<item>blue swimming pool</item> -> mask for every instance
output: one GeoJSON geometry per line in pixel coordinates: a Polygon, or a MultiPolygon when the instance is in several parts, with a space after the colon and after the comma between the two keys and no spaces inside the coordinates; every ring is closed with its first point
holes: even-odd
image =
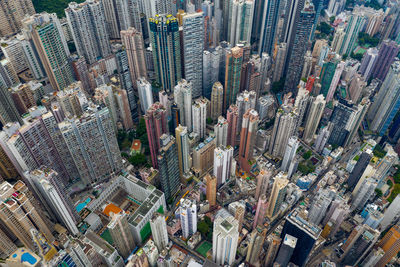
{"type": "Polygon", "coordinates": [[[76,207],[76,211],[79,213],[82,209],[86,207],[89,202],[90,204],[91,198],[89,197],[83,202],[79,203],[76,207]]]}
{"type": "Polygon", "coordinates": [[[34,265],[37,261],[30,253],[26,252],[22,254],[21,257],[21,262],[27,262],[32,265],[34,265]]]}

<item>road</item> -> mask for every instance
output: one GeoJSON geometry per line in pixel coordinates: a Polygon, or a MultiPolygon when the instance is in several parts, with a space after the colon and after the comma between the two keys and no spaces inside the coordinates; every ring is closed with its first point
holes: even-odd
{"type": "Polygon", "coordinates": [[[188,251],[190,254],[190,256],[194,257],[196,260],[202,263],[206,260],[202,255],[197,252],[198,251],[193,250],[187,246],[184,241],[172,235],[168,234],[169,238],[173,243],[175,245],[185,251],[188,251]]]}

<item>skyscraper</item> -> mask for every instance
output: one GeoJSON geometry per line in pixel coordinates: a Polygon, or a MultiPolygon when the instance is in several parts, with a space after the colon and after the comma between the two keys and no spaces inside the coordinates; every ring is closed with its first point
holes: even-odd
{"type": "Polygon", "coordinates": [[[227,146],[228,132],[228,122],[224,117],[220,116],[219,118],[218,116],[218,121],[216,125],[214,127],[214,131],[216,138],[216,145],[217,147],[221,145],[222,146],[227,146]]]}
{"type": "Polygon", "coordinates": [[[153,98],[152,87],[150,83],[150,82],[147,81],[145,77],[141,77],[137,79],[137,88],[139,96],[139,98],[141,106],[143,112],[146,113],[147,109],[152,105],[153,105],[153,98]]]}
{"type": "Polygon", "coordinates": [[[311,106],[308,113],[304,131],[303,135],[303,139],[307,142],[311,142],[313,139],[324,111],[325,106],[326,102],[323,95],[322,94],[317,96],[311,104],[311,106]]]}
{"type": "Polygon", "coordinates": [[[377,262],[376,266],[379,267],[384,267],[400,250],[400,228],[398,225],[394,225],[383,237],[379,243],[376,245],[382,248],[384,252],[384,254],[381,259],[377,262]]]}
{"type": "Polygon", "coordinates": [[[390,67],[390,69],[379,91],[375,97],[375,99],[369,111],[369,119],[371,120],[370,129],[377,132],[381,136],[385,134],[400,107],[400,61],[395,61],[390,67]]]}
{"type": "Polygon", "coordinates": [[[109,36],[104,15],[104,10],[102,4],[97,0],[88,0],[80,4],[74,2],[70,3],[65,12],[77,51],[80,56],[85,58],[88,64],[92,64],[102,58],[109,56],[112,52],[109,40],[109,36]]]}
{"type": "Polygon", "coordinates": [[[186,127],[179,125],[175,130],[175,134],[177,146],[179,163],[180,176],[182,177],[184,176],[186,177],[190,175],[191,160],[190,157],[189,136],[189,134],[186,127]]]}
{"type": "Polygon", "coordinates": [[[374,69],[374,65],[375,65],[378,58],[378,49],[374,47],[375,48],[369,48],[364,55],[362,60],[361,63],[359,71],[363,77],[366,79],[364,80],[368,80],[374,69]]]}
{"type": "Polygon", "coordinates": [[[121,31],[121,39],[124,46],[126,50],[129,67],[132,84],[136,87],[136,80],[143,77],[147,79],[147,72],[144,53],[145,52],[144,42],[142,33],[138,30],[134,28],[130,28],[121,31]]]}
{"type": "Polygon", "coordinates": [[[348,22],[347,23],[344,39],[340,48],[339,53],[341,55],[345,55],[343,54],[349,55],[353,52],[359,32],[362,30],[366,20],[364,13],[359,6],[356,6],[353,10],[348,22]]]}
{"type": "Polygon", "coordinates": [[[350,174],[349,178],[347,179],[347,183],[350,191],[351,190],[357,185],[357,184],[364,172],[370,161],[372,157],[371,153],[363,152],[359,158],[351,173],[350,174]]]}
{"type": "Polygon", "coordinates": [[[157,15],[154,17],[149,19],[150,33],[152,48],[154,65],[157,81],[165,91],[170,92],[181,78],[182,77],[181,68],[181,52],[178,20],[171,15],[157,15]]]}
{"type": "Polygon", "coordinates": [[[222,84],[219,82],[215,82],[212,87],[211,98],[211,117],[214,121],[215,120],[220,116],[222,115],[223,105],[223,100],[224,90],[222,84]]]}
{"type": "Polygon", "coordinates": [[[281,205],[285,197],[286,193],[286,188],[289,181],[283,173],[279,173],[274,179],[274,183],[272,189],[271,194],[269,198],[269,203],[267,211],[267,216],[271,219],[275,218],[275,216],[279,214],[281,205]]]}
{"type": "Polygon", "coordinates": [[[280,14],[280,10],[281,0],[272,0],[274,1],[269,1],[264,4],[264,9],[260,12],[263,12],[261,25],[261,34],[259,46],[259,54],[265,52],[271,55],[274,49],[275,43],[277,39],[277,30],[278,22],[280,14]]]}
{"type": "MultiPolygon", "coordinates": [[[[180,111],[180,119],[179,123],[182,125],[187,127],[189,132],[193,131],[192,130],[192,83],[184,79],[183,79],[179,81],[178,82],[174,89],[174,100],[178,107],[180,111]]],[[[198,117],[196,117],[197,121],[198,117]]]]}
{"type": "Polygon", "coordinates": [[[287,92],[290,91],[295,92],[295,89],[300,79],[300,78],[304,63],[304,56],[307,50],[307,46],[315,17],[315,13],[314,6],[311,2],[306,1],[302,10],[299,15],[299,18],[296,26],[296,29],[292,47],[289,47],[287,62],[287,73],[284,87],[287,92]]]}
{"type": "Polygon", "coordinates": [[[174,137],[167,134],[162,134],[159,139],[160,144],[159,153],[157,157],[158,167],[160,175],[161,188],[164,193],[167,200],[174,196],[178,191],[180,187],[179,162],[178,156],[175,139],[174,137]]]}
{"type": "Polygon", "coordinates": [[[282,157],[284,154],[289,138],[295,134],[297,123],[297,114],[288,107],[284,106],[277,111],[273,129],[269,146],[269,153],[275,157],[282,157]]]}
{"type": "Polygon", "coordinates": [[[251,36],[253,19],[254,13],[254,7],[255,1],[251,0],[229,0],[230,3],[229,8],[229,20],[228,25],[227,40],[230,44],[234,46],[240,43],[246,43],[250,46],[250,40],[251,36]]]}
{"type": "Polygon", "coordinates": [[[149,144],[150,151],[152,162],[153,167],[157,168],[158,164],[157,163],[157,155],[160,148],[160,139],[161,135],[168,132],[166,110],[158,101],[149,107],[144,116],[149,144]]]}
{"type": "Polygon", "coordinates": [[[187,198],[182,200],[179,208],[182,232],[183,237],[187,238],[192,235],[197,231],[197,209],[195,201],[187,198]]]}
{"type": "Polygon", "coordinates": [[[185,79],[191,82],[192,86],[192,93],[194,98],[200,97],[203,93],[202,80],[202,69],[203,65],[202,61],[204,46],[204,23],[203,12],[195,12],[197,13],[188,14],[184,15],[182,19],[183,48],[184,68],[185,79]]]}
{"type": "MultiPolygon", "coordinates": [[[[288,234],[287,233],[284,237],[283,242],[276,257],[275,262],[278,266],[287,266],[293,254],[295,247],[297,246],[297,238],[288,234]]],[[[302,245],[300,244],[299,244],[298,245],[302,245]]]]}
{"type": "Polygon", "coordinates": [[[43,205],[48,211],[51,216],[55,216],[55,218],[65,226],[69,230],[71,234],[78,235],[79,231],[76,225],[78,221],[79,217],[76,211],[68,194],[65,193],[60,178],[56,172],[47,168],[43,167],[40,169],[35,170],[26,175],[29,177],[28,179],[31,183],[43,205]]]}
{"type": "Polygon", "coordinates": [[[345,62],[341,61],[336,66],[335,72],[334,73],[332,77],[331,84],[330,82],[329,88],[326,95],[326,101],[329,102],[333,99],[334,93],[335,93],[339,82],[343,71],[345,67],[345,62]]]}
{"type": "Polygon", "coordinates": [[[125,259],[127,258],[136,246],[134,241],[134,237],[132,231],[128,222],[128,214],[123,211],[117,214],[113,214],[112,219],[107,226],[107,230],[108,229],[112,239],[114,245],[122,257],[125,259]]]}
{"type": "Polygon", "coordinates": [[[234,147],[236,146],[236,134],[237,130],[238,114],[238,109],[236,105],[231,105],[227,111],[228,130],[227,135],[227,145],[234,147]]]}
{"type": "Polygon", "coordinates": [[[217,179],[217,184],[218,188],[220,186],[230,179],[230,175],[232,166],[232,162],[233,158],[234,150],[232,146],[225,147],[221,146],[214,148],[214,164],[213,173],[214,175],[217,179]]]}
{"type": "Polygon", "coordinates": [[[32,250],[35,250],[35,245],[32,239],[32,230],[36,230],[44,234],[47,240],[52,241],[54,240],[52,233],[51,227],[39,210],[40,205],[36,201],[26,185],[21,181],[17,181],[13,186],[7,182],[3,182],[0,186],[0,198],[2,201],[0,205],[0,218],[10,231],[22,242],[24,246],[32,250]]]}
{"type": "Polygon", "coordinates": [[[12,0],[10,1],[5,1],[1,3],[0,8],[0,36],[4,36],[11,35],[18,32],[22,27],[22,23],[21,23],[23,19],[26,15],[30,16],[36,13],[33,5],[31,0],[12,0]]]}
{"type": "Polygon", "coordinates": [[[373,78],[377,78],[382,81],[384,80],[386,76],[390,69],[391,64],[393,63],[399,52],[400,48],[400,46],[395,42],[390,40],[386,40],[384,41],[383,41],[379,50],[378,56],[374,65],[371,75],[373,78]]]}
{"type": "Polygon", "coordinates": [[[355,195],[353,201],[351,205],[352,210],[363,210],[365,205],[367,202],[375,192],[375,189],[378,185],[376,180],[372,178],[366,178],[362,183],[359,189],[355,195]]]}
{"type": "MultiPolygon", "coordinates": [[[[106,25],[110,32],[110,38],[115,39],[121,38],[120,32],[127,30],[131,27],[135,28],[138,32],[142,32],[139,3],[141,3],[137,0],[121,0],[117,1],[111,0],[101,0],[104,10],[106,25]]],[[[147,18],[154,16],[154,14],[147,18]]]]}
{"type": "Polygon", "coordinates": [[[356,226],[350,234],[345,243],[343,244],[342,249],[344,252],[341,263],[347,265],[357,266],[361,260],[367,253],[374,244],[379,237],[379,231],[373,229],[364,223],[363,225],[356,226]]]}
{"type": "Polygon", "coordinates": [[[168,238],[167,227],[165,219],[165,216],[157,212],[155,212],[152,217],[150,221],[150,224],[152,235],[153,240],[159,251],[161,251],[167,247],[168,243],[168,238]]]}
{"type": "Polygon", "coordinates": [[[0,121],[2,125],[5,125],[10,122],[18,122],[21,124],[23,123],[20,115],[19,114],[14,102],[11,96],[11,94],[7,87],[4,83],[0,81],[0,121]]]}
{"type": "Polygon", "coordinates": [[[250,109],[255,109],[256,105],[257,95],[255,91],[248,91],[246,90],[239,93],[238,94],[236,100],[236,105],[238,108],[238,122],[236,132],[237,136],[239,136],[241,132],[242,126],[243,117],[246,112],[250,109]]]}
{"type": "Polygon", "coordinates": [[[40,13],[42,14],[36,14],[28,18],[24,19],[24,23],[31,35],[35,46],[50,82],[50,83],[54,90],[58,91],[63,89],[73,82],[73,71],[68,59],[69,51],[58,19],[55,14],[40,13]]]}
{"type": "Polygon", "coordinates": [[[320,75],[320,82],[321,86],[320,93],[321,94],[325,97],[327,96],[335,73],[336,72],[336,68],[340,61],[340,57],[335,54],[331,54],[333,55],[329,57],[324,61],[320,75]]]}
{"type": "Polygon", "coordinates": [[[242,128],[240,136],[239,157],[239,161],[241,168],[250,173],[250,168],[254,164],[250,162],[253,160],[253,153],[256,137],[256,133],[258,129],[259,117],[257,112],[253,109],[248,109],[244,115],[243,114],[242,128]]]}
{"type": "Polygon", "coordinates": [[[232,265],[235,259],[238,242],[239,235],[238,228],[239,228],[238,221],[234,217],[230,216],[226,218],[219,216],[214,220],[213,235],[213,261],[219,265],[232,265]]]}
{"type": "Polygon", "coordinates": [[[205,176],[206,184],[206,198],[208,201],[210,206],[215,206],[217,202],[216,201],[217,183],[217,178],[214,176],[210,176],[212,175],[208,174],[205,176]]]}
{"type": "Polygon", "coordinates": [[[345,142],[350,130],[347,126],[351,120],[351,117],[354,111],[354,105],[351,103],[344,100],[339,99],[339,100],[335,105],[332,113],[330,119],[331,124],[332,122],[332,129],[331,133],[329,137],[328,143],[337,145],[342,146],[345,142]]]}
{"type": "Polygon", "coordinates": [[[287,216],[281,234],[281,238],[283,238],[287,235],[297,238],[297,244],[290,259],[290,262],[300,267],[305,266],[305,264],[311,251],[321,232],[320,228],[304,219],[304,215],[299,210],[294,210],[287,216]]]}
{"type": "Polygon", "coordinates": [[[259,262],[260,256],[264,242],[267,233],[266,229],[263,229],[259,227],[257,227],[251,232],[250,237],[250,242],[247,255],[245,260],[254,266],[259,262]]]}
{"type": "Polygon", "coordinates": [[[226,56],[226,60],[225,63],[226,67],[225,71],[224,98],[223,110],[228,109],[231,104],[233,104],[239,91],[240,85],[240,80],[241,70],[243,59],[243,48],[242,48],[236,46],[230,50],[226,56]]]}
{"type": "Polygon", "coordinates": [[[219,81],[219,72],[221,71],[220,67],[221,63],[223,50],[221,46],[216,46],[218,47],[203,51],[203,68],[202,66],[203,72],[203,96],[211,100],[212,89],[214,84],[219,81]]]}
{"type": "Polygon", "coordinates": [[[268,205],[268,200],[265,194],[263,194],[259,197],[258,201],[255,215],[253,223],[253,229],[254,229],[259,225],[263,225],[267,209],[268,205]]]}
{"type": "Polygon", "coordinates": [[[400,213],[400,196],[396,196],[396,197],[386,210],[384,214],[384,216],[381,222],[381,227],[382,231],[386,229],[394,220],[400,213]]]}
{"type": "Polygon", "coordinates": [[[60,130],[78,170],[81,180],[87,185],[108,178],[114,173],[118,173],[122,167],[122,162],[121,153],[119,149],[111,116],[108,108],[99,109],[96,105],[79,119],[71,121],[65,121],[59,124],[60,130]]]}
{"type": "Polygon", "coordinates": [[[288,142],[282,162],[281,167],[281,169],[282,171],[287,172],[287,171],[289,168],[290,163],[293,161],[296,155],[297,149],[300,143],[300,142],[296,136],[293,136],[289,138],[288,142]]]}
{"type": "Polygon", "coordinates": [[[193,125],[193,132],[198,134],[199,138],[202,139],[206,137],[206,129],[207,109],[207,103],[204,98],[200,98],[195,100],[193,105],[192,106],[192,113],[193,119],[192,117],[193,125]]]}

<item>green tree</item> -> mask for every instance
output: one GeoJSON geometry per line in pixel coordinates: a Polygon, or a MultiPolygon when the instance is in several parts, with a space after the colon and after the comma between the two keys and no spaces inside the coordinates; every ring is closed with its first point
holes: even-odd
{"type": "Polygon", "coordinates": [[[140,167],[145,165],[146,163],[147,165],[147,160],[146,156],[140,153],[134,155],[130,157],[129,157],[128,161],[133,165],[137,167],[140,167]]]}
{"type": "Polygon", "coordinates": [[[307,160],[311,157],[312,153],[311,149],[310,151],[309,149],[307,152],[303,154],[303,158],[307,160]]]}
{"type": "Polygon", "coordinates": [[[273,82],[272,85],[271,91],[276,94],[282,91],[283,90],[285,81],[285,77],[282,77],[279,81],[273,82]]]}
{"type": "Polygon", "coordinates": [[[375,192],[377,196],[378,197],[382,197],[383,194],[381,190],[377,188],[376,187],[375,192]]]}
{"type": "Polygon", "coordinates": [[[138,126],[136,130],[136,136],[139,137],[145,134],[146,134],[146,126],[145,121],[143,117],[141,117],[139,121],[138,126]]]}
{"type": "Polygon", "coordinates": [[[363,57],[363,54],[359,53],[356,54],[353,52],[352,51],[350,57],[357,60],[361,61],[363,57]]]}
{"type": "Polygon", "coordinates": [[[208,124],[212,124],[213,123],[213,119],[209,117],[209,118],[206,119],[206,123],[208,124]]]}
{"type": "Polygon", "coordinates": [[[335,21],[336,17],[335,16],[331,16],[329,19],[331,24],[332,23],[335,21]]]}
{"type": "Polygon", "coordinates": [[[208,232],[209,232],[209,225],[203,220],[199,222],[198,221],[197,227],[198,231],[202,234],[203,237],[206,237],[208,232]]]}

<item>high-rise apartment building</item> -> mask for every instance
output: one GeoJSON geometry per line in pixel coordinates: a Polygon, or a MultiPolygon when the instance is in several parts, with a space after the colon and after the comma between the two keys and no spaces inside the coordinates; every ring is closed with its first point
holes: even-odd
{"type": "Polygon", "coordinates": [[[398,54],[400,50],[400,45],[395,42],[391,40],[387,40],[383,41],[380,47],[378,55],[372,71],[371,76],[380,80],[383,81],[390,70],[390,66],[394,61],[398,54]]]}
{"type": "Polygon", "coordinates": [[[280,16],[281,4],[281,0],[276,0],[270,1],[264,4],[264,9],[260,12],[263,12],[261,24],[261,34],[259,46],[259,54],[265,52],[271,55],[275,47],[275,44],[277,40],[278,27],[278,21],[280,16]]]}
{"type": "Polygon", "coordinates": [[[240,136],[239,157],[239,163],[242,169],[249,172],[252,165],[253,156],[253,152],[256,138],[256,133],[258,129],[259,117],[257,112],[253,109],[248,109],[243,116],[242,127],[240,136]]]}
{"type": "Polygon", "coordinates": [[[369,117],[371,121],[370,129],[377,132],[381,136],[385,134],[400,107],[400,61],[395,61],[390,67],[390,69],[382,85],[381,86],[369,111],[369,117]]]}
{"type": "Polygon", "coordinates": [[[227,146],[228,132],[228,122],[224,117],[220,116],[219,115],[217,124],[214,127],[214,131],[216,138],[216,146],[227,146]]]}
{"type": "Polygon", "coordinates": [[[167,200],[174,196],[179,190],[180,186],[180,174],[179,161],[176,144],[175,138],[173,136],[166,134],[162,134],[159,139],[160,144],[159,153],[157,157],[158,166],[160,177],[161,186],[167,200]]]}
{"type": "Polygon", "coordinates": [[[35,230],[44,234],[45,238],[50,241],[55,240],[52,234],[51,225],[47,222],[39,209],[40,205],[36,201],[26,185],[21,181],[17,181],[13,186],[7,182],[3,182],[0,186],[0,198],[2,201],[0,207],[0,219],[15,236],[22,242],[24,246],[32,250],[35,250],[35,245],[33,240],[32,231],[35,230]]]}
{"type": "Polygon", "coordinates": [[[218,117],[222,115],[223,107],[223,100],[224,90],[222,84],[219,82],[215,82],[212,87],[211,98],[211,118],[215,121],[218,117]]]}
{"type": "Polygon", "coordinates": [[[216,201],[217,185],[217,177],[213,176],[212,176],[209,174],[208,173],[205,177],[206,185],[206,198],[209,203],[210,206],[214,206],[218,203],[216,201]]]}
{"type": "Polygon", "coordinates": [[[182,76],[181,67],[181,50],[178,20],[171,15],[167,15],[157,15],[149,19],[150,32],[149,32],[151,41],[154,65],[157,81],[166,92],[171,92],[182,76]]]}
{"type": "Polygon", "coordinates": [[[113,215],[111,220],[107,227],[113,241],[113,243],[116,248],[121,256],[125,259],[128,257],[136,246],[134,241],[134,237],[130,226],[128,222],[128,218],[129,214],[128,214],[123,211],[113,215]]]}
{"type": "Polygon", "coordinates": [[[235,259],[238,242],[239,234],[238,230],[239,228],[238,221],[234,217],[230,216],[226,218],[219,216],[214,220],[213,235],[213,250],[212,248],[213,256],[213,260],[216,264],[221,265],[232,265],[235,259]]]}
{"type": "Polygon", "coordinates": [[[25,55],[22,43],[25,41],[24,37],[21,33],[12,37],[5,39],[4,38],[1,42],[1,49],[5,57],[11,64],[16,72],[16,73],[20,73],[24,71],[29,68],[29,66],[26,58],[25,55]]]}
{"type": "Polygon", "coordinates": [[[247,90],[240,92],[237,96],[236,101],[236,105],[238,108],[238,126],[236,132],[237,136],[239,136],[241,132],[242,128],[243,117],[246,112],[250,109],[255,109],[256,105],[257,95],[255,91],[248,91],[247,90]]]}
{"type": "Polygon", "coordinates": [[[207,110],[207,103],[204,98],[200,98],[195,100],[193,105],[192,106],[192,112],[193,132],[197,134],[198,134],[199,138],[202,139],[206,137],[206,130],[207,110]]]}
{"type": "Polygon", "coordinates": [[[353,52],[359,32],[362,30],[367,19],[363,12],[361,7],[357,6],[353,9],[353,10],[351,15],[347,23],[346,29],[345,31],[345,35],[341,46],[339,52],[340,55],[345,55],[343,54],[349,55],[353,52]]]}
{"type": "Polygon", "coordinates": [[[276,217],[280,212],[280,208],[286,194],[286,188],[289,182],[286,175],[282,173],[280,173],[274,178],[274,182],[269,199],[269,203],[267,211],[267,216],[271,219],[276,217]]]}
{"type": "Polygon", "coordinates": [[[259,227],[257,227],[251,232],[250,237],[250,242],[247,255],[246,258],[246,262],[247,262],[253,265],[256,265],[259,261],[260,256],[265,239],[267,233],[266,229],[263,229],[259,227]]]}
{"type": "Polygon", "coordinates": [[[373,73],[375,64],[376,64],[378,57],[378,49],[374,47],[375,48],[369,48],[364,55],[362,60],[361,63],[359,71],[367,81],[369,79],[371,74],[373,73]]]}
{"type": "Polygon", "coordinates": [[[202,64],[204,45],[204,21],[203,12],[194,12],[196,13],[187,14],[182,17],[182,31],[183,47],[184,69],[184,73],[185,79],[191,82],[192,86],[192,92],[193,98],[196,98],[202,96],[203,90],[202,84],[203,82],[202,72],[203,62],[202,64]]]}
{"type": "Polygon", "coordinates": [[[132,84],[136,87],[136,81],[140,78],[147,78],[147,72],[145,58],[145,50],[143,36],[139,30],[135,28],[130,28],[121,31],[121,39],[126,51],[129,67],[132,84]]]}
{"type": "Polygon", "coordinates": [[[231,145],[229,146],[235,147],[237,142],[236,141],[238,122],[238,107],[235,105],[231,105],[227,111],[228,130],[227,135],[227,145],[231,145]]]}
{"type": "Polygon", "coordinates": [[[313,140],[315,134],[318,127],[320,121],[322,117],[326,102],[323,95],[321,94],[314,98],[313,102],[312,102],[308,113],[304,131],[303,136],[303,140],[309,143],[313,140]]]}
{"type": "Polygon", "coordinates": [[[217,184],[218,188],[220,186],[230,179],[234,150],[232,146],[225,147],[221,146],[219,146],[214,149],[214,164],[213,173],[214,175],[217,179],[217,184]]]}
{"type": "Polygon", "coordinates": [[[209,99],[212,99],[212,91],[213,85],[219,81],[224,82],[224,81],[219,79],[220,72],[221,70],[220,66],[226,62],[221,63],[223,50],[222,46],[216,46],[218,47],[203,51],[203,67],[202,65],[203,73],[203,96],[209,99]]]}
{"type": "Polygon", "coordinates": [[[11,35],[18,32],[22,27],[22,22],[23,18],[28,15],[28,16],[32,15],[36,13],[33,5],[31,0],[13,0],[9,1],[5,1],[0,4],[0,36],[4,36],[11,35]]]}
{"type": "Polygon", "coordinates": [[[0,122],[4,125],[5,125],[10,122],[18,122],[21,124],[23,123],[20,115],[17,109],[13,100],[10,91],[7,89],[9,88],[0,82],[0,122]]]}
{"type": "Polygon", "coordinates": [[[153,167],[157,168],[158,164],[157,163],[157,157],[160,147],[160,139],[161,135],[168,132],[167,121],[166,110],[158,101],[148,108],[144,117],[146,123],[146,127],[149,144],[150,151],[152,162],[153,167]]]}
{"type": "Polygon", "coordinates": [[[373,229],[364,223],[363,225],[356,226],[350,234],[345,243],[343,244],[342,249],[344,252],[341,263],[347,265],[357,266],[358,264],[372,247],[375,243],[379,237],[380,231],[373,229]]]}
{"type": "Polygon", "coordinates": [[[25,27],[31,36],[35,47],[48,78],[53,89],[57,91],[62,90],[74,81],[73,71],[68,58],[69,52],[61,26],[59,21],[55,14],[40,13],[42,14],[36,14],[28,18],[24,19],[24,23],[25,27]]]}
{"type": "Polygon", "coordinates": [[[21,84],[15,87],[11,88],[11,92],[12,98],[18,111],[21,115],[28,113],[29,108],[36,106],[36,102],[34,96],[34,95],[29,85],[25,83],[26,84],[21,84]]]}
{"type": "Polygon", "coordinates": [[[274,265],[283,266],[288,266],[288,265],[293,254],[294,250],[297,245],[301,245],[302,244],[297,244],[297,238],[292,236],[288,234],[286,234],[283,239],[283,241],[276,258],[275,261],[274,265]]]}
{"type": "MultiPolygon", "coordinates": [[[[179,124],[180,124],[187,127],[189,132],[191,132],[193,127],[192,120],[192,83],[184,79],[183,79],[179,81],[178,82],[174,89],[174,100],[176,104],[180,111],[180,113],[179,124]]],[[[196,121],[200,118],[196,117],[196,121]]]]}
{"type": "Polygon", "coordinates": [[[193,149],[193,170],[195,174],[199,176],[205,173],[210,170],[214,163],[214,150],[216,146],[215,145],[215,137],[213,136],[209,136],[202,142],[195,147],[193,149]]]}
{"type": "Polygon", "coordinates": [[[297,123],[297,114],[288,107],[284,106],[277,111],[273,129],[269,146],[269,152],[272,156],[277,157],[283,157],[289,138],[295,134],[297,123]]]}
{"type": "Polygon", "coordinates": [[[241,71],[243,60],[243,48],[238,47],[236,46],[230,50],[226,56],[225,63],[225,70],[224,99],[223,110],[228,109],[231,104],[233,104],[236,99],[240,86],[240,81],[241,71]]]}
{"type": "Polygon", "coordinates": [[[253,21],[255,1],[251,0],[230,0],[229,9],[229,19],[227,31],[227,40],[230,44],[234,46],[240,43],[246,43],[250,45],[251,34],[253,21]]]}
{"type": "Polygon", "coordinates": [[[106,24],[109,31],[110,38],[115,39],[121,38],[120,32],[127,30],[132,27],[136,29],[138,32],[142,32],[139,4],[139,0],[121,0],[117,1],[111,0],[101,0],[102,5],[103,5],[106,24]]]}
{"type": "Polygon", "coordinates": [[[167,247],[169,241],[168,239],[167,224],[166,226],[165,216],[160,213],[156,212],[155,212],[152,217],[150,221],[150,225],[152,234],[152,238],[159,251],[161,251],[167,247]]]}
{"type": "Polygon", "coordinates": [[[181,203],[179,207],[179,214],[181,222],[182,234],[184,238],[187,238],[197,232],[197,207],[195,201],[187,198],[182,200],[181,199],[181,203]]]}
{"type": "Polygon", "coordinates": [[[287,73],[284,87],[286,91],[296,92],[296,88],[300,80],[303,67],[304,63],[304,57],[307,50],[307,46],[311,32],[313,27],[313,23],[315,18],[315,12],[314,5],[310,2],[306,1],[303,8],[300,13],[298,21],[296,25],[295,35],[293,37],[293,44],[288,51],[287,64],[287,73]]]}
{"type": "Polygon", "coordinates": [[[378,246],[384,251],[384,254],[375,265],[377,267],[382,267],[386,266],[386,265],[400,250],[400,229],[399,225],[394,225],[383,237],[379,242],[377,245],[378,246]]]}
{"type": "Polygon", "coordinates": [[[180,125],[175,129],[175,134],[177,146],[179,164],[180,176],[183,177],[188,177],[190,174],[191,162],[190,153],[189,138],[189,134],[187,129],[188,128],[180,125]]]}
{"type": "Polygon", "coordinates": [[[291,163],[294,159],[296,155],[298,146],[299,146],[300,142],[296,136],[293,136],[289,138],[288,142],[282,162],[281,167],[281,169],[282,171],[287,172],[291,163]]]}
{"type": "Polygon", "coordinates": [[[87,185],[107,178],[114,174],[118,173],[122,167],[122,160],[110,112],[107,108],[99,109],[95,105],[92,110],[88,110],[81,118],[71,121],[65,121],[59,124],[60,130],[78,170],[81,180],[87,185]]]}
{"type": "Polygon", "coordinates": [[[80,56],[85,58],[88,64],[92,64],[100,59],[108,56],[112,53],[104,12],[103,5],[97,0],[88,0],[79,4],[71,2],[65,12],[77,51],[80,56]]]}
{"type": "Polygon", "coordinates": [[[254,229],[259,225],[263,225],[264,223],[266,213],[268,206],[268,200],[265,194],[261,194],[258,200],[258,201],[255,215],[253,223],[253,229],[254,229]]]}
{"type": "Polygon", "coordinates": [[[140,102],[143,113],[146,113],[147,109],[152,105],[153,105],[153,98],[152,87],[150,83],[150,82],[147,81],[145,77],[141,77],[137,79],[137,88],[140,102]]]}
{"type": "Polygon", "coordinates": [[[56,172],[43,166],[42,168],[34,170],[27,175],[28,179],[35,190],[38,197],[42,204],[47,210],[50,215],[55,217],[60,222],[74,235],[78,235],[79,231],[76,225],[78,222],[79,217],[68,194],[65,193],[61,179],[56,172]]]}

